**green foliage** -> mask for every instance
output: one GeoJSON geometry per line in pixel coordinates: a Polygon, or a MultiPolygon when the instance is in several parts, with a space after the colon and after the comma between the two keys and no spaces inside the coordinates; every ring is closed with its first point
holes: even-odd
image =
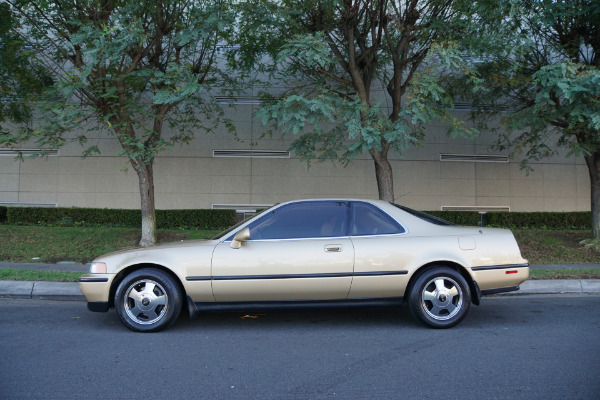
{"type": "Polygon", "coordinates": [[[120,141],[124,154],[139,165],[146,165],[152,162],[156,153],[178,143],[187,143],[193,136],[193,126],[211,131],[223,115],[219,106],[203,93],[207,88],[227,79],[215,65],[217,43],[228,35],[234,16],[233,12],[220,1],[190,2],[171,0],[162,2],[129,0],[117,2],[90,1],[83,9],[76,2],[65,0],[33,3],[16,2],[15,6],[22,18],[22,24],[31,34],[23,38],[49,69],[55,69],[57,84],[53,91],[40,99],[41,116],[34,127],[18,136],[3,139],[10,144],[36,139],[40,147],[58,148],[73,139],[85,146],[84,156],[101,151],[93,144],[88,144],[87,134],[99,130],[114,134],[120,141]],[[167,138],[162,135],[162,125],[167,123],[171,130],[167,138]],[[65,63],[72,64],[66,69],[62,68],[65,63]],[[69,133],[76,130],[82,131],[74,135],[69,133]]]}
{"type": "Polygon", "coordinates": [[[542,229],[590,229],[591,225],[591,212],[488,212],[487,219],[489,225],[513,228],[542,229]]]}
{"type": "MultiPolygon", "coordinates": [[[[122,227],[139,227],[141,223],[141,210],[123,209],[68,208],[18,207],[8,207],[7,222],[14,225],[23,224],[33,224],[67,226],[99,226],[122,227]]],[[[156,214],[158,229],[192,227],[202,229],[219,229],[233,225],[235,218],[235,210],[191,209],[187,210],[157,210],[156,214]]]]}
{"type": "Polygon", "coordinates": [[[31,117],[31,103],[38,94],[46,87],[52,85],[52,79],[39,63],[34,54],[27,46],[26,42],[16,33],[20,28],[19,22],[8,4],[0,2],[0,134],[7,134],[2,125],[5,121],[15,124],[27,123],[31,117]]]}
{"type": "MultiPolygon", "coordinates": [[[[278,64],[273,73],[278,82],[285,82],[290,89],[278,97],[269,97],[266,105],[258,113],[264,124],[272,122],[284,132],[295,136],[291,149],[306,161],[334,159],[346,164],[360,154],[378,152],[386,157],[389,149],[401,154],[409,147],[419,145],[425,135],[426,125],[434,119],[448,122],[450,135],[474,137],[478,131],[465,127],[463,122],[451,116],[448,107],[452,105],[451,93],[442,85],[440,69],[454,69],[458,56],[458,49],[445,41],[443,33],[456,28],[461,24],[460,8],[453,9],[454,4],[427,0],[412,3],[395,1],[385,2],[366,2],[352,6],[348,3],[339,1],[291,1],[275,2],[275,15],[286,21],[286,30],[276,37],[270,36],[272,53],[278,64]],[[402,96],[407,93],[404,106],[402,96]]],[[[271,27],[265,32],[271,32],[278,27],[271,27]]]]}
{"type": "Polygon", "coordinates": [[[7,213],[8,207],[4,206],[0,206],[0,224],[6,223],[7,221],[7,213]]]}
{"type": "Polygon", "coordinates": [[[476,2],[486,12],[479,15],[481,23],[476,32],[487,38],[478,43],[472,40],[460,41],[469,51],[480,59],[469,67],[483,78],[483,90],[473,93],[466,84],[456,86],[459,92],[472,94],[474,107],[482,128],[497,133],[498,139],[493,148],[511,155],[522,154],[522,169],[531,170],[530,162],[561,154],[584,157],[589,170],[591,187],[592,229],[595,238],[600,238],[600,26],[600,3],[595,0],[510,0],[510,8],[488,2],[476,2]],[[494,36],[502,38],[503,43],[492,39],[494,36]]]}
{"type": "Polygon", "coordinates": [[[427,214],[429,214],[455,224],[463,226],[479,226],[481,222],[480,216],[479,212],[473,211],[441,211],[427,211],[427,214]]]}
{"type": "Polygon", "coordinates": [[[222,122],[230,131],[234,127],[225,117],[222,110],[207,90],[213,87],[231,93],[241,86],[237,77],[220,64],[219,44],[226,43],[235,30],[235,4],[218,0],[197,1],[177,0],[127,0],[115,1],[91,0],[83,2],[76,0],[14,0],[11,4],[19,18],[22,28],[12,30],[32,51],[47,70],[53,71],[55,85],[37,100],[38,114],[34,125],[25,127],[16,133],[0,135],[0,145],[18,147],[22,144],[35,142],[38,148],[53,149],[74,141],[83,146],[82,157],[99,153],[103,150],[96,140],[90,141],[89,136],[96,138],[105,132],[115,137],[139,177],[144,228],[141,244],[154,244],[156,233],[154,222],[153,164],[156,154],[180,143],[188,143],[197,131],[213,132],[222,122]]]}
{"type": "Polygon", "coordinates": [[[499,148],[513,148],[524,151],[527,159],[538,160],[556,154],[559,147],[568,148],[570,155],[580,156],[597,152],[600,139],[600,69],[577,63],[564,62],[543,67],[533,75],[529,86],[535,93],[532,106],[512,113],[504,118],[504,126],[509,128],[508,133],[500,136],[499,148]],[[516,131],[522,131],[518,137],[510,134],[516,131]],[[556,136],[551,140],[553,132],[556,136]]]}

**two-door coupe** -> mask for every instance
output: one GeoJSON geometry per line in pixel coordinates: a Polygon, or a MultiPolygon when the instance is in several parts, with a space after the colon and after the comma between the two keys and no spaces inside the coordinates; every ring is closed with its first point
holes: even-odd
{"type": "Polygon", "coordinates": [[[81,290],[88,301],[88,310],[106,312],[113,306],[124,325],[135,331],[157,331],[172,325],[185,308],[193,318],[198,312],[213,310],[240,310],[282,307],[382,305],[400,305],[405,299],[413,316],[432,328],[446,328],[456,325],[466,316],[471,302],[478,305],[482,295],[518,290],[519,285],[529,277],[528,262],[522,258],[513,234],[509,230],[477,227],[460,227],[423,213],[383,201],[337,199],[292,201],[276,205],[209,240],[195,240],[117,252],[99,257],[90,266],[90,272],[79,279],[81,290]]]}

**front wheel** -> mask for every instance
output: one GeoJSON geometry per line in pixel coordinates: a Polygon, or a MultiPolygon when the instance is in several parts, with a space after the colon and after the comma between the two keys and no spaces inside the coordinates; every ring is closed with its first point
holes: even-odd
{"type": "Polygon", "coordinates": [[[121,321],[129,329],[140,332],[155,332],[166,328],[173,324],[180,314],[182,307],[182,295],[176,283],[171,276],[161,270],[149,268],[135,271],[128,275],[119,285],[115,294],[114,305],[121,321]]]}
{"type": "Polygon", "coordinates": [[[471,297],[469,285],[461,274],[451,268],[439,266],[428,270],[417,278],[409,294],[408,303],[411,313],[416,319],[433,328],[449,328],[458,324],[466,315],[470,307],[471,297]]]}

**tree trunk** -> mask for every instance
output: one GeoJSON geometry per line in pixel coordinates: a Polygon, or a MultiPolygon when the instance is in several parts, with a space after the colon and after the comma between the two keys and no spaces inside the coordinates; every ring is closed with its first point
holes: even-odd
{"type": "Polygon", "coordinates": [[[600,239],[600,150],[584,157],[587,164],[590,178],[591,194],[591,204],[592,226],[593,239],[600,239]]]}
{"type": "Polygon", "coordinates": [[[139,245],[143,247],[155,245],[157,233],[155,210],[155,208],[153,174],[153,163],[143,164],[135,163],[132,159],[132,164],[138,175],[141,200],[141,216],[142,220],[141,233],[141,238],[139,245]]]}
{"type": "Polygon", "coordinates": [[[394,203],[393,173],[391,165],[387,157],[388,153],[387,148],[382,151],[375,149],[371,151],[371,155],[374,161],[377,185],[378,187],[379,199],[394,203]]]}

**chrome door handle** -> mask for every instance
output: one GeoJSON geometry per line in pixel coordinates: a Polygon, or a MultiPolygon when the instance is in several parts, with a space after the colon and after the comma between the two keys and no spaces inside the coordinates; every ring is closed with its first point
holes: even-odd
{"type": "Polygon", "coordinates": [[[341,252],[343,249],[344,248],[340,245],[326,245],[325,247],[325,251],[328,252],[341,252]]]}

